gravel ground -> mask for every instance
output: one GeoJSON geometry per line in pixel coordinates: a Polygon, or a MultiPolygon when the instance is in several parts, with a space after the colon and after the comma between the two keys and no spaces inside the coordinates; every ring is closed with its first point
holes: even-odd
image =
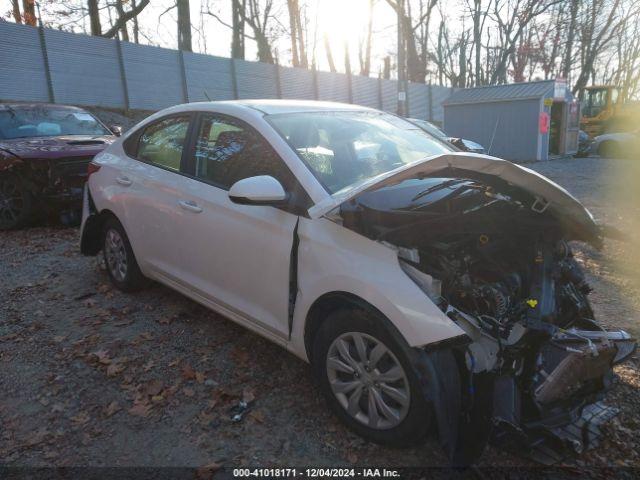
{"type": "MultiPolygon", "coordinates": [[[[285,351],[159,284],[132,296],[113,289],[96,259],[78,255],[78,230],[51,226],[0,234],[0,366],[0,465],[25,466],[202,466],[214,462],[227,466],[256,465],[349,465],[428,466],[447,465],[435,441],[408,450],[395,450],[369,444],[348,431],[330,414],[312,381],[308,366],[285,351]],[[240,422],[232,422],[233,408],[243,398],[251,407],[240,422]]],[[[586,203],[596,217],[627,232],[638,233],[637,167],[631,162],[597,159],[567,159],[528,165],[560,183],[586,203]]],[[[638,259],[638,244],[610,241],[601,252],[579,245],[577,253],[595,290],[592,297],[596,312],[606,324],[622,326],[638,335],[640,311],[636,263],[638,259]]],[[[575,466],[640,466],[639,361],[638,356],[616,370],[620,377],[606,401],[621,408],[621,415],[606,428],[606,439],[600,448],[575,459],[575,466]]],[[[530,465],[527,459],[490,448],[482,458],[481,465],[501,466],[530,465]]]]}

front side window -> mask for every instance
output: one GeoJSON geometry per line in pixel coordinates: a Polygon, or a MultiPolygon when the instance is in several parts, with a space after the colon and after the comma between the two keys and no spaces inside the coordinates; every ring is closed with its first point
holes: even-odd
{"type": "Polygon", "coordinates": [[[379,112],[357,111],[355,112],[313,112],[272,115],[266,118],[285,139],[312,172],[331,194],[426,157],[453,151],[453,149],[409,122],[389,114],[379,112]]]}
{"type": "Polygon", "coordinates": [[[196,177],[227,190],[236,182],[242,179],[260,175],[269,175],[277,179],[285,189],[290,191],[294,183],[293,175],[274,150],[261,136],[245,125],[228,118],[224,118],[214,115],[203,115],[196,142],[195,155],[195,171],[196,177]]]}
{"type": "Polygon", "coordinates": [[[84,135],[88,136],[105,135],[112,134],[94,117],[90,113],[80,110],[61,107],[55,107],[41,105],[27,106],[8,105],[0,110],[0,139],[9,139],[35,137],[46,137],[66,135],[84,135]]]}
{"type": "Polygon", "coordinates": [[[165,168],[175,171],[180,171],[181,159],[186,140],[189,123],[189,116],[176,116],[161,120],[146,127],[139,139],[138,145],[137,158],[143,161],[165,168]]]}

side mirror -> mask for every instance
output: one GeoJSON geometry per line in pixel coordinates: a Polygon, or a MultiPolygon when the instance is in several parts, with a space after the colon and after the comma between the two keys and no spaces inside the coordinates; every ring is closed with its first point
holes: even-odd
{"type": "Polygon", "coordinates": [[[115,125],[110,125],[109,129],[115,136],[119,137],[122,135],[123,131],[123,129],[121,125],[117,125],[113,124],[115,125]]]}
{"type": "Polygon", "coordinates": [[[230,200],[237,204],[254,205],[276,205],[282,203],[287,200],[287,194],[278,180],[270,176],[265,175],[246,178],[238,181],[232,185],[228,193],[230,200]]]}

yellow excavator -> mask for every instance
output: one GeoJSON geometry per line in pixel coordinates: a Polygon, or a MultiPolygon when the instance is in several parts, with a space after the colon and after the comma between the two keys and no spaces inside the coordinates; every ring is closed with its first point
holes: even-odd
{"type": "Polygon", "coordinates": [[[584,100],[582,106],[581,127],[591,138],[606,133],[631,131],[638,128],[640,121],[640,104],[636,102],[623,103],[621,97],[619,88],[611,85],[586,86],[584,100]]]}

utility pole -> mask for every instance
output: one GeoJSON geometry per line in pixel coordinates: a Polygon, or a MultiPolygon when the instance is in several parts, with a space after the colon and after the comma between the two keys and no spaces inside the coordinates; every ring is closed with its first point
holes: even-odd
{"type": "Polygon", "coordinates": [[[405,0],[397,0],[397,28],[398,36],[397,41],[398,47],[397,58],[398,80],[398,97],[397,114],[401,116],[406,116],[406,95],[407,97],[406,88],[405,51],[404,46],[404,18],[404,6],[405,0]]]}

